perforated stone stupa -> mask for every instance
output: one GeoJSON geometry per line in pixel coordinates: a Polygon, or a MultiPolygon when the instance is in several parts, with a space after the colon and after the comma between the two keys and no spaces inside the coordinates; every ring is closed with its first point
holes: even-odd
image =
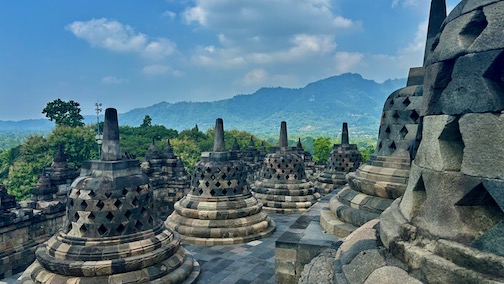
{"type": "Polygon", "coordinates": [[[330,200],[330,210],[322,210],[321,215],[321,223],[324,229],[340,237],[344,237],[354,230],[368,221],[378,217],[392,202],[395,198],[399,197],[404,193],[408,180],[410,165],[410,150],[415,144],[417,139],[416,135],[420,119],[419,110],[422,98],[423,68],[411,68],[407,86],[392,93],[387,99],[384,106],[377,144],[377,150],[370,158],[366,164],[360,166],[355,172],[351,172],[346,175],[347,185],[330,200]]]}
{"type": "MultiPolygon", "coordinates": [[[[504,88],[504,43],[502,35],[504,24],[504,1],[489,1],[467,0],[458,4],[443,23],[426,61],[426,77],[424,83],[424,100],[421,114],[423,118],[422,140],[412,166],[406,191],[401,199],[397,199],[379,218],[360,228],[347,238],[337,255],[335,265],[335,283],[353,283],[357,280],[367,283],[374,283],[378,280],[401,279],[399,283],[504,283],[504,88]],[[358,267],[360,274],[352,273],[352,268],[358,267]]],[[[445,11],[445,1],[434,0],[431,7],[445,11]]]]}
{"type": "Polygon", "coordinates": [[[317,178],[317,187],[321,188],[323,194],[327,194],[331,192],[335,189],[347,183],[345,177],[347,173],[355,171],[359,166],[363,157],[359,152],[356,144],[350,144],[348,132],[348,124],[344,122],[342,128],[341,144],[334,144],[332,150],[329,155],[327,162],[323,171],[317,178]]]}
{"type": "Polygon", "coordinates": [[[184,242],[199,245],[225,245],[248,242],[272,235],[275,229],[275,222],[262,210],[263,206],[252,194],[246,181],[247,173],[244,163],[231,157],[231,153],[225,150],[224,141],[223,121],[219,117],[216,121],[213,152],[202,152],[200,161],[196,164],[192,175],[190,192],[181,200],[175,204],[175,211],[167,218],[166,223],[169,227],[180,233],[184,242]]]}
{"type": "Polygon", "coordinates": [[[316,202],[320,197],[320,193],[318,193],[312,182],[307,179],[305,171],[303,158],[299,154],[296,147],[288,147],[287,132],[287,125],[284,120],[281,124],[279,146],[274,153],[267,154],[263,162],[260,179],[255,182],[253,190],[255,195],[264,205],[265,209],[281,213],[300,213],[304,212],[316,202]]]}
{"type": "Polygon", "coordinates": [[[167,216],[173,212],[175,202],[181,199],[189,190],[190,184],[190,180],[182,162],[175,154],[169,140],[167,140],[167,144],[161,153],[153,143],[149,148],[146,157],[146,161],[142,163],[142,171],[150,178],[154,193],[155,205],[161,219],[165,220],[167,216]]]}
{"type": "Polygon", "coordinates": [[[158,218],[153,202],[153,193],[148,177],[142,173],[137,160],[122,160],[119,142],[119,132],[116,109],[106,109],[101,160],[83,162],[80,176],[72,184],[67,203],[67,221],[64,227],[36,251],[36,260],[22,275],[20,283],[178,283],[195,281],[199,273],[199,265],[187,251],[181,246],[178,234],[165,227],[164,223],[158,218]]]}

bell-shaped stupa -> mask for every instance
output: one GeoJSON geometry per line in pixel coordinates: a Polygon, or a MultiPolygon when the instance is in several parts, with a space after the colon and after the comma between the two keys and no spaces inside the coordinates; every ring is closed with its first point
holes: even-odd
{"type": "Polygon", "coordinates": [[[334,144],[332,150],[329,155],[327,162],[323,171],[317,178],[317,187],[321,188],[323,194],[327,194],[331,192],[335,189],[347,183],[345,177],[347,173],[355,171],[359,166],[363,156],[359,152],[356,144],[349,144],[348,124],[344,122],[342,127],[341,144],[334,144]]]}
{"type": "Polygon", "coordinates": [[[279,146],[275,152],[267,154],[264,160],[259,179],[254,184],[254,195],[264,204],[264,208],[279,213],[300,213],[304,212],[316,202],[320,197],[320,193],[318,193],[312,182],[307,179],[305,171],[305,164],[303,159],[295,147],[288,147],[287,132],[287,126],[285,120],[281,124],[279,142],[279,146]]]}
{"type": "Polygon", "coordinates": [[[214,143],[212,152],[203,152],[200,161],[196,164],[192,175],[190,192],[182,199],[175,204],[175,211],[166,219],[166,224],[181,235],[184,242],[199,245],[224,245],[249,242],[271,235],[275,229],[275,222],[262,210],[263,206],[251,193],[246,180],[247,176],[246,167],[243,162],[232,157],[231,152],[225,150],[223,120],[219,118],[216,121],[214,143]]]}
{"type": "Polygon", "coordinates": [[[199,265],[193,258],[180,244],[179,235],[166,227],[154,208],[153,192],[148,177],[141,172],[138,160],[123,160],[119,144],[119,130],[116,110],[108,108],[105,113],[105,117],[101,160],[83,162],[80,176],[72,183],[67,203],[67,218],[66,225],[36,251],[36,260],[23,274],[20,283],[189,283],[194,282],[199,274],[199,265]]]}

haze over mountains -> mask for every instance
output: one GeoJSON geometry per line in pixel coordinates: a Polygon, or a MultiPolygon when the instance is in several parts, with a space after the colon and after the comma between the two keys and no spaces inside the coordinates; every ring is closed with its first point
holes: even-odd
{"type": "MultiPolygon", "coordinates": [[[[138,108],[119,115],[119,124],[137,126],[141,124],[145,115],[150,115],[152,119],[152,124],[160,124],[180,131],[191,128],[196,124],[203,131],[213,126],[216,117],[220,117],[224,119],[226,130],[237,129],[251,132],[255,134],[274,134],[278,132],[280,121],[285,120],[288,124],[289,132],[316,136],[325,134],[333,136],[335,132],[338,132],[342,122],[347,121],[354,132],[375,135],[378,128],[383,104],[387,96],[397,89],[405,86],[407,79],[400,79],[388,80],[382,83],[364,79],[358,74],[347,73],[338,76],[334,76],[311,83],[304,87],[297,89],[277,87],[269,88],[262,88],[252,94],[235,96],[229,99],[210,102],[185,102],[171,103],[163,102],[144,108],[138,108]]],[[[55,124],[45,119],[36,120],[8,121],[0,121],[0,130],[36,131],[49,132],[55,124]]],[[[96,116],[85,116],[85,123],[96,123],[96,116]]]]}

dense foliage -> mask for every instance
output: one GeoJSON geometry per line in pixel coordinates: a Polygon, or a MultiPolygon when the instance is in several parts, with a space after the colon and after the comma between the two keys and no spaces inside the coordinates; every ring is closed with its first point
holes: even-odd
{"type": "MultiPolygon", "coordinates": [[[[98,145],[95,139],[97,129],[96,125],[78,126],[72,126],[57,125],[51,133],[45,136],[37,134],[24,138],[24,143],[6,150],[0,150],[0,183],[4,183],[11,194],[15,195],[19,201],[29,197],[31,189],[35,186],[38,177],[41,173],[43,168],[50,165],[57,149],[57,145],[61,143],[67,156],[69,166],[79,168],[85,160],[98,159],[98,145]]],[[[165,147],[169,138],[176,155],[181,158],[190,173],[194,166],[200,158],[201,152],[212,150],[215,129],[211,128],[204,132],[200,131],[197,125],[193,128],[184,130],[180,132],[160,125],[152,125],[147,118],[145,122],[140,127],[120,126],[120,137],[121,149],[136,159],[143,160],[149,147],[153,142],[160,151],[165,147]]],[[[304,149],[312,153],[315,161],[324,165],[333,144],[340,142],[326,137],[313,138],[309,137],[302,137],[301,139],[304,149]]],[[[257,148],[261,145],[262,140],[248,132],[236,130],[225,131],[225,139],[226,149],[231,149],[235,139],[236,139],[241,149],[245,149],[248,145],[252,136],[257,148]]],[[[373,144],[371,140],[367,141],[360,140],[357,144],[366,160],[373,151],[373,144]]],[[[264,141],[267,149],[277,143],[276,138],[271,137],[264,141]]],[[[298,140],[289,140],[289,146],[295,146],[298,140]]]]}
{"type": "Polygon", "coordinates": [[[41,111],[50,121],[54,120],[57,126],[69,126],[74,127],[78,126],[82,126],[85,124],[83,123],[84,117],[80,113],[81,109],[79,108],[80,104],[72,100],[67,102],[61,100],[59,98],[51,102],[47,103],[46,107],[41,111]]]}

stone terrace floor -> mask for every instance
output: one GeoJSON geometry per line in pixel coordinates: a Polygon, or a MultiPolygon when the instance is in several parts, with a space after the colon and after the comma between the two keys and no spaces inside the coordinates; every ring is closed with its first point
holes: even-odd
{"type": "MultiPolygon", "coordinates": [[[[264,284],[275,283],[275,242],[296,220],[301,215],[297,214],[285,215],[272,213],[268,213],[271,218],[276,222],[276,230],[270,237],[260,240],[253,241],[245,244],[240,244],[224,246],[215,246],[211,247],[203,246],[184,245],[194,256],[198,261],[201,267],[201,271],[198,283],[218,283],[229,284],[234,283],[238,284],[259,283],[264,284]]],[[[0,280],[0,284],[12,284],[20,274],[0,280]]]]}
{"type": "Polygon", "coordinates": [[[276,222],[276,230],[270,237],[263,239],[254,241],[244,244],[208,247],[202,246],[184,245],[195,257],[198,261],[201,267],[201,271],[198,283],[224,283],[229,284],[234,283],[238,284],[259,283],[263,284],[270,283],[275,283],[275,242],[296,220],[301,215],[297,214],[285,215],[272,213],[268,213],[271,218],[276,222]]]}

